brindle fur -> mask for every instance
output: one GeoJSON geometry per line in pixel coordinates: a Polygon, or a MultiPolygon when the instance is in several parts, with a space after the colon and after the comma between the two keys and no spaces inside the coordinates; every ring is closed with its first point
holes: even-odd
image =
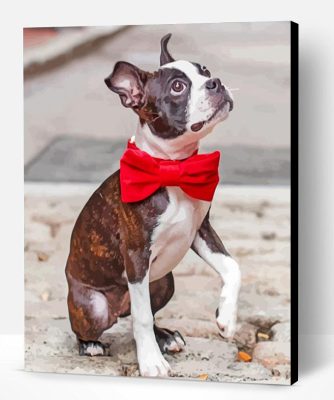
{"type": "MultiPolygon", "coordinates": [[[[230,256],[224,245],[219,237],[211,225],[209,220],[209,216],[210,210],[209,211],[204,219],[200,228],[198,232],[200,237],[205,241],[210,250],[214,253],[221,253],[225,255],[226,256],[230,256]]],[[[191,248],[197,253],[196,249],[192,244],[191,248]]]]}
{"type": "MultiPolygon", "coordinates": [[[[70,250],[66,267],[66,275],[69,288],[68,303],[71,325],[78,338],[84,340],[97,340],[104,330],[108,329],[116,322],[118,317],[129,315],[130,311],[130,302],[127,281],[134,283],[142,280],[146,273],[149,265],[151,235],[159,217],[165,210],[168,204],[168,198],[166,190],[162,188],[146,200],[136,203],[122,203],[120,197],[119,170],[102,184],[90,198],[80,214],[75,224],[71,238],[70,250]],[[106,297],[108,304],[108,319],[95,317],[90,300],[96,291],[106,297]]],[[[171,273],[165,277],[150,284],[152,311],[156,312],[167,303],[174,291],[173,277],[171,273]]]]}
{"type": "MultiPolygon", "coordinates": [[[[97,341],[104,331],[108,329],[117,322],[118,317],[123,317],[130,314],[130,298],[127,284],[127,280],[132,283],[139,282],[143,279],[149,266],[151,235],[160,215],[166,210],[168,203],[167,191],[163,188],[159,189],[155,194],[143,201],[135,203],[122,203],[120,193],[119,170],[111,176],[95,191],[82,210],[75,224],[71,237],[70,250],[66,267],[66,275],[69,289],[68,298],[68,304],[71,326],[78,339],[82,341],[97,341]],[[95,315],[91,301],[95,293],[103,295],[108,305],[108,314],[107,318],[95,315]]],[[[171,272],[164,277],[150,284],[151,304],[153,315],[168,303],[174,292],[174,280],[171,272]]],[[[209,224],[209,216],[207,215],[199,232],[212,250],[227,253],[220,240],[209,224]]],[[[159,335],[165,337],[166,331],[156,329],[158,343],[159,335]]]]}

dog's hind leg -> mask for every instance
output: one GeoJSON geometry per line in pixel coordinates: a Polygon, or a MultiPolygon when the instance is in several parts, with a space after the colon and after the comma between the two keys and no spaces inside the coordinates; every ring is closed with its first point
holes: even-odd
{"type": "Polygon", "coordinates": [[[104,331],[112,326],[116,322],[117,318],[110,313],[107,299],[104,293],[76,282],[69,282],[68,307],[71,326],[73,331],[77,336],[79,348],[79,354],[91,356],[104,355],[106,352],[106,346],[97,341],[104,331]]]}
{"type": "MultiPolygon", "coordinates": [[[[174,279],[172,273],[172,271],[162,278],[156,281],[150,283],[150,287],[151,305],[153,316],[159,310],[165,306],[174,294],[174,279]]],[[[154,331],[157,342],[162,353],[173,353],[178,352],[182,350],[186,344],[181,334],[177,331],[172,331],[165,328],[161,328],[154,324],[154,331]]]]}

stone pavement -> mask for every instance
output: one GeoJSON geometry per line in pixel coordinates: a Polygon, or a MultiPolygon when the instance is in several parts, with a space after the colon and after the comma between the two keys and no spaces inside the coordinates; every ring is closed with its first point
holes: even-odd
{"type": "MultiPolygon", "coordinates": [[[[242,272],[242,284],[239,303],[238,330],[234,340],[229,342],[220,338],[215,322],[215,315],[220,289],[220,278],[191,251],[175,270],[175,295],[165,308],[157,314],[158,325],[178,330],[184,335],[187,343],[185,351],[173,356],[166,356],[172,367],[172,375],[177,378],[191,378],[197,380],[247,382],[285,384],[290,382],[290,260],[290,193],[288,187],[267,187],[225,186],[217,191],[211,212],[213,225],[234,257],[239,261],[242,272]],[[253,357],[251,362],[239,361],[237,356],[240,349],[253,357]]],[[[131,317],[123,319],[103,335],[102,340],[109,345],[109,356],[92,358],[78,356],[75,339],[69,324],[66,302],[66,283],[64,270],[72,227],[79,212],[93,190],[94,185],[64,184],[26,184],[25,209],[25,309],[26,319],[25,366],[27,370],[74,373],[93,373],[111,376],[138,376],[131,327],[131,317]]]]}

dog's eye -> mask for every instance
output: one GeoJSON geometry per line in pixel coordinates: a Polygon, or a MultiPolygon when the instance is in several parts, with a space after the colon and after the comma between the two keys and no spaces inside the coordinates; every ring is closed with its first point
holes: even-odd
{"type": "Polygon", "coordinates": [[[182,82],[178,80],[175,80],[172,84],[171,89],[171,93],[177,95],[181,94],[186,88],[186,85],[182,82]]]}

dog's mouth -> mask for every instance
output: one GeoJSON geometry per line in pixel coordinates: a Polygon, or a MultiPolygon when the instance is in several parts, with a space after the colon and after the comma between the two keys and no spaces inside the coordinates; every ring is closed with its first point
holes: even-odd
{"type": "Polygon", "coordinates": [[[217,114],[221,112],[225,106],[225,105],[229,105],[229,109],[228,112],[231,112],[233,109],[233,100],[229,99],[224,101],[216,108],[216,109],[214,112],[207,120],[198,122],[191,125],[191,129],[193,132],[197,132],[202,129],[205,124],[207,124],[213,120],[217,115],[217,114]]]}

